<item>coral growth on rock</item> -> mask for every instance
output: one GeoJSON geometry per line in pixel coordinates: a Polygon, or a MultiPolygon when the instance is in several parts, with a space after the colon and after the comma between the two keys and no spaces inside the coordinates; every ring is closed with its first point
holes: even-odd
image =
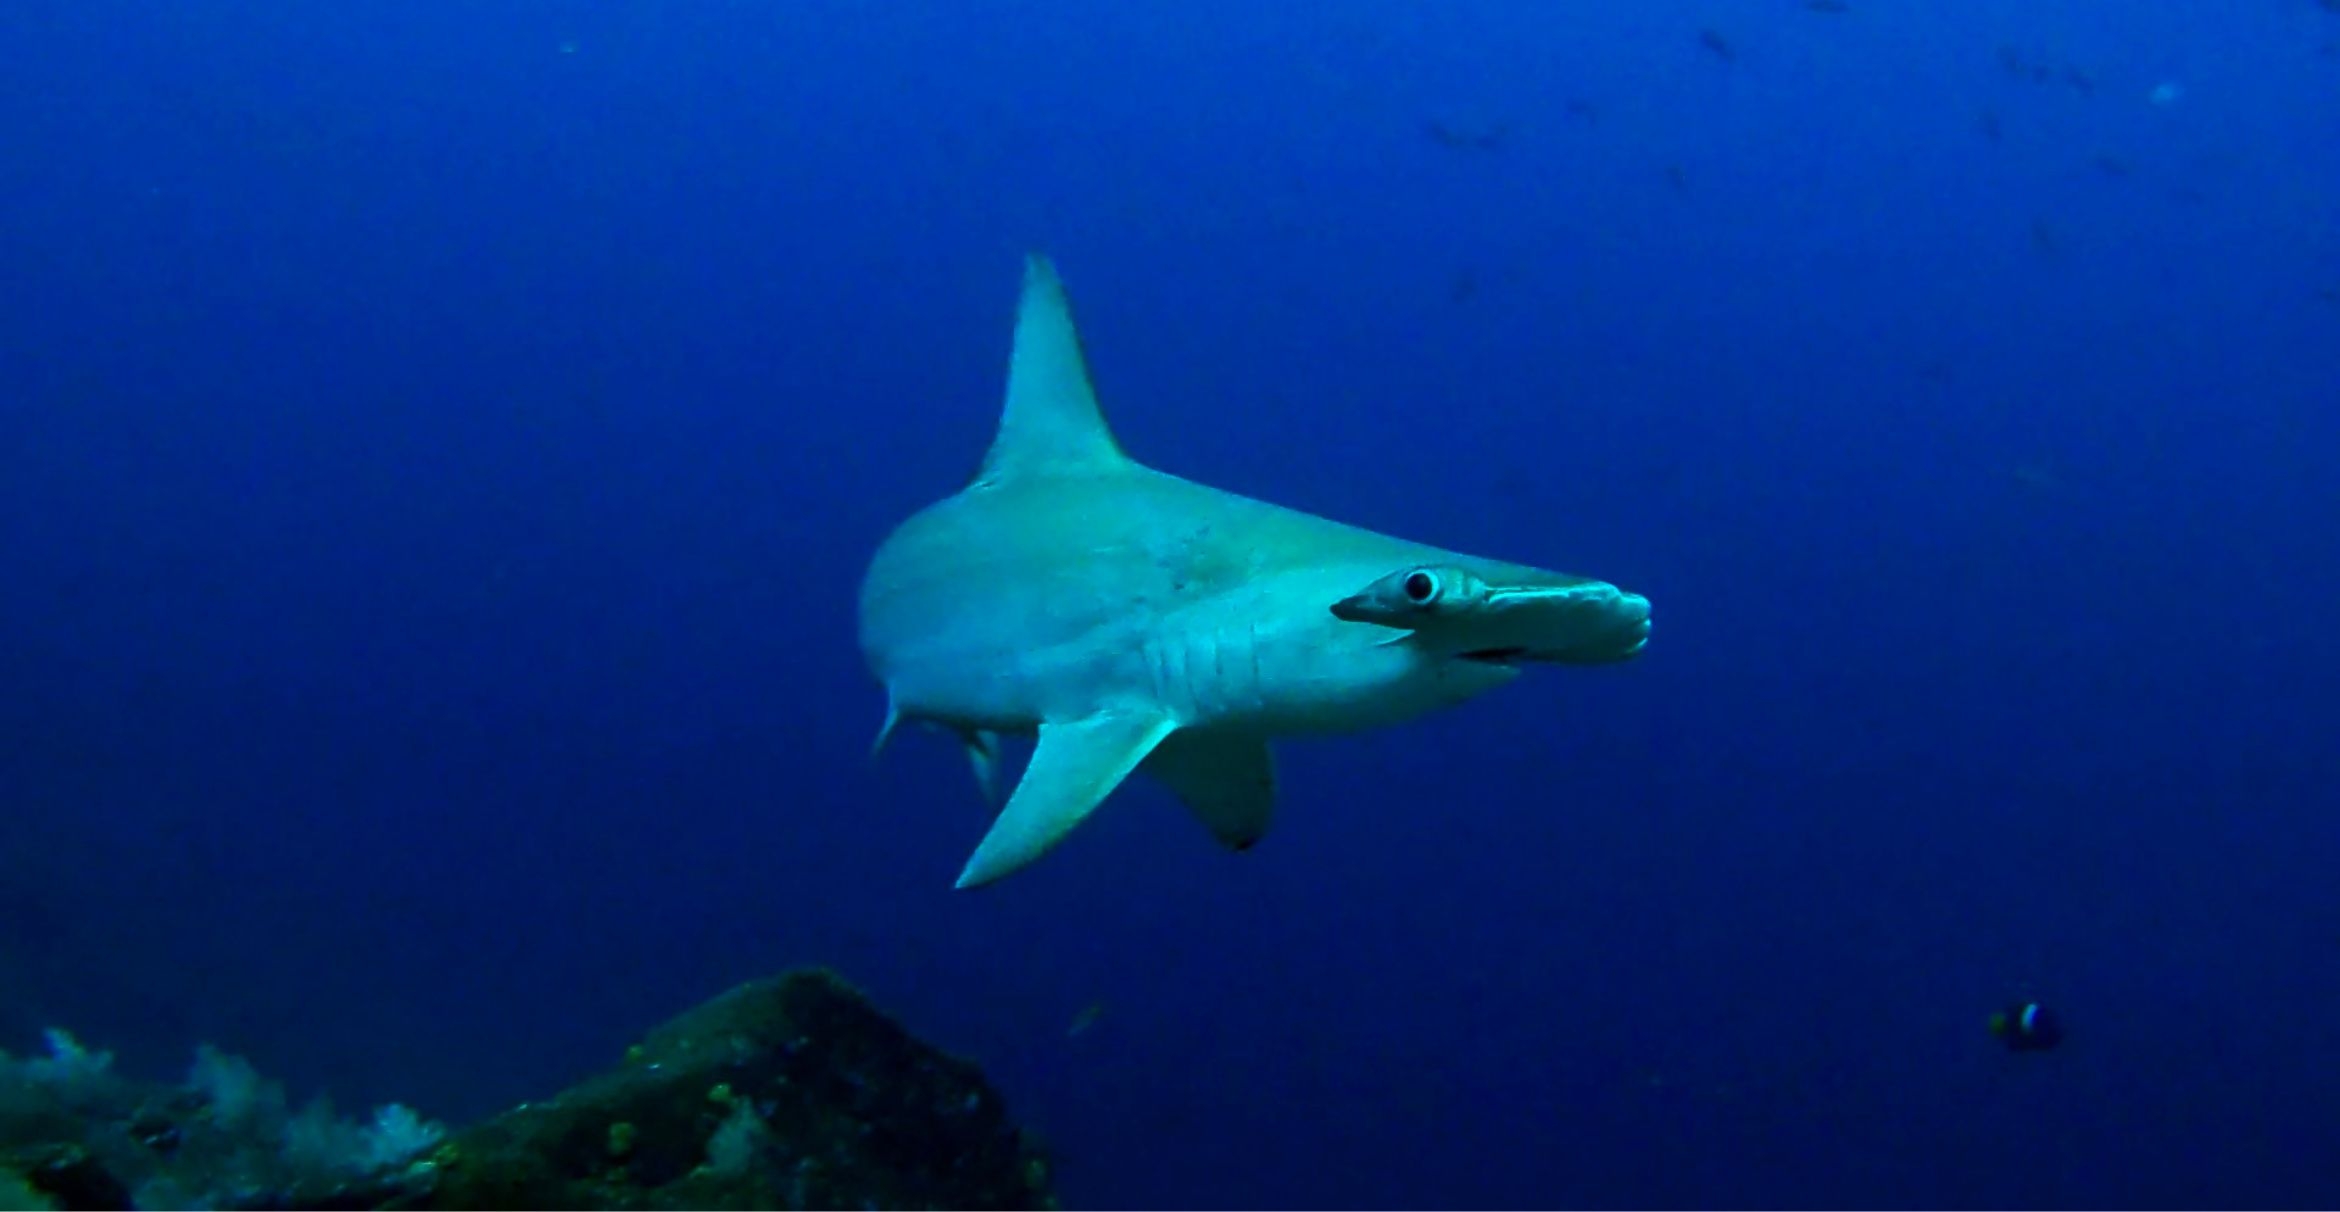
{"type": "Polygon", "coordinates": [[[976,1068],[923,1044],[829,972],[801,971],[742,985],[652,1030],[611,1069],[452,1134],[400,1104],[380,1108],[365,1122],[339,1118],[322,1099],[294,1113],[281,1090],[240,1059],[204,1046],[184,1084],[141,1082],[116,1073],[109,1057],[53,1030],[46,1055],[20,1061],[0,1056],[0,1209],[143,1207],[407,1209],[534,1208],[1054,1208],[1044,1162],[976,1068]]]}

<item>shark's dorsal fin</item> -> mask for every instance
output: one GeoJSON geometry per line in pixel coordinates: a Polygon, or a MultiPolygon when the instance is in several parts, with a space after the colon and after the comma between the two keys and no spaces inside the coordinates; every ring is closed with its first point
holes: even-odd
{"type": "Polygon", "coordinates": [[[1005,401],[997,433],[975,481],[978,487],[1021,476],[1110,472],[1130,464],[1104,420],[1095,395],[1066,293],[1051,263],[1041,255],[1028,256],[1017,317],[1005,401]]]}

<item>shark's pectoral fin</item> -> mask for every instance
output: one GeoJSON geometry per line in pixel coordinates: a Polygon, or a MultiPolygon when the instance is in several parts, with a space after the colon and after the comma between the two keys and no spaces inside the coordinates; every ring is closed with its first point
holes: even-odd
{"type": "Polygon", "coordinates": [[[1147,711],[1116,711],[1074,720],[1043,721],[1034,753],[1018,786],[963,870],[956,886],[964,889],[997,880],[1036,860],[1078,824],[1176,729],[1176,722],[1163,713],[1147,711]]]}
{"type": "Polygon", "coordinates": [[[883,753],[903,718],[898,705],[889,693],[886,713],[881,727],[870,748],[870,757],[874,760],[883,753]]]}
{"type": "Polygon", "coordinates": [[[1220,843],[1236,851],[1246,850],[1267,833],[1275,800],[1275,778],[1272,754],[1264,738],[1243,734],[1202,730],[1175,733],[1160,743],[1139,769],[1162,783],[1196,815],[1220,843]]]}

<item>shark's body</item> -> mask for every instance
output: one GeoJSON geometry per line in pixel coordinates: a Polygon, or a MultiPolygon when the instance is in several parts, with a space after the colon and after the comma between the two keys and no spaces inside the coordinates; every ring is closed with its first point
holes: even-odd
{"type": "Polygon", "coordinates": [[[860,645],[891,701],[880,745],[902,719],[938,724],[964,739],[988,795],[1002,735],[1038,735],[1026,775],[958,880],[962,888],[995,880],[1039,858],[1135,769],[1161,780],[1229,847],[1245,848],[1265,833],[1275,797],[1269,737],[1373,729],[1457,703],[1516,677],[1523,662],[1606,663],[1634,656],[1649,635],[1647,601],[1602,582],[1440,550],[1222,491],[1141,466],[1119,450],[1097,406],[1063,289],[1046,260],[1028,262],[1000,431],[973,484],[907,519],[878,549],[861,589],[860,645]]]}

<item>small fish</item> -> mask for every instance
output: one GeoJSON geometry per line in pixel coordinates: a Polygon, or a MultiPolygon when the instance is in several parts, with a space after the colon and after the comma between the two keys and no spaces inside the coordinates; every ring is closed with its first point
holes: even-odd
{"type": "Polygon", "coordinates": [[[1099,1021],[1105,1012],[1105,1003],[1101,1000],[1090,1003],[1081,1009],[1072,1020],[1066,1032],[1066,1038],[1075,1038],[1085,1033],[1099,1021]]]}
{"type": "Polygon", "coordinates": [[[1990,1016],[1988,1023],[1991,1033],[2000,1038],[2011,1051],[2028,1052],[2051,1050],[2061,1042],[2063,1035],[2058,1019],[2038,1002],[2027,1002],[2014,1005],[1990,1016]]]}
{"type": "Polygon", "coordinates": [[[1980,112],[1977,119],[1977,129],[1984,138],[1994,142],[2002,141],[2003,131],[2000,119],[1994,111],[1986,109],[1980,112]]]}
{"type": "Polygon", "coordinates": [[[1597,103],[1583,97],[1570,97],[1565,102],[1564,113],[1567,118],[1573,121],[1582,121],[1589,124],[1598,122],[1600,112],[1597,103]]]}
{"type": "Polygon", "coordinates": [[[2315,291],[2315,298],[2328,305],[2340,307],[2340,287],[2324,287],[2315,291]]]}
{"type": "Polygon", "coordinates": [[[2098,154],[2092,158],[2091,163],[2100,175],[2116,179],[2125,178],[2131,175],[2132,167],[2125,159],[2108,154],[2098,154]]]}
{"type": "Polygon", "coordinates": [[[2019,488],[2035,494],[2061,494],[2066,491],[2063,481],[2044,465],[2032,463],[2021,463],[2003,466],[1999,469],[2002,475],[2019,488]]]}
{"type": "Polygon", "coordinates": [[[2044,218],[2034,218],[2030,227],[2031,241],[2036,252],[2044,258],[2052,259],[2060,255],[2061,246],[2054,227],[2044,218]]]}
{"type": "Polygon", "coordinates": [[[1804,0],[1803,6],[1807,11],[1824,14],[1844,14],[1850,12],[1850,5],[1844,0],[1804,0]]]}
{"type": "Polygon", "coordinates": [[[1710,27],[1700,29],[1698,36],[1699,46],[1726,63],[1735,63],[1736,53],[1733,45],[1717,31],[1710,27]]]}
{"type": "Polygon", "coordinates": [[[1664,170],[1664,176],[1667,183],[1676,193],[1688,193],[1688,181],[1686,171],[1679,164],[1668,164],[1664,170]]]}
{"type": "Polygon", "coordinates": [[[2093,96],[2096,88],[2094,79],[2078,68],[2068,65],[2064,70],[2063,76],[2066,83],[2083,96],[2093,96]]]}
{"type": "Polygon", "coordinates": [[[1424,122],[1424,132],[1433,141],[1444,147],[1460,150],[1480,150],[1491,151],[1500,148],[1508,135],[1508,124],[1494,123],[1481,126],[1467,125],[1434,118],[1424,122]]]}
{"type": "Polygon", "coordinates": [[[1478,277],[1470,267],[1464,267],[1455,272],[1450,282],[1448,294],[1450,301],[1457,303],[1465,302],[1475,297],[1479,289],[1478,277]]]}

